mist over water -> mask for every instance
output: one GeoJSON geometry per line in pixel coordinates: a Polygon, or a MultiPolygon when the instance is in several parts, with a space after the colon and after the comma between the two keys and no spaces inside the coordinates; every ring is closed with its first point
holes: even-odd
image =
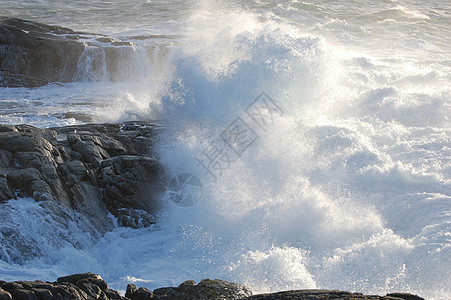
{"type": "MultiPolygon", "coordinates": [[[[142,229],[117,228],[94,243],[83,233],[69,229],[61,236],[71,236],[73,244],[44,243],[52,237],[36,231],[33,245],[42,255],[22,263],[1,255],[0,274],[3,280],[40,279],[54,280],[56,276],[88,271],[99,273],[114,288],[123,290],[129,281],[151,288],[178,284],[187,279],[220,278],[245,284],[255,292],[308,288],[338,289],[383,294],[392,291],[406,291],[430,298],[451,298],[449,283],[451,276],[450,101],[449,4],[439,1],[430,4],[388,1],[382,3],[350,2],[321,3],[300,1],[228,3],[181,2],[175,7],[149,1],[128,6],[125,2],[116,6],[98,3],[91,7],[99,17],[97,23],[77,21],[77,3],[67,9],[58,8],[50,18],[55,24],[107,34],[134,41],[133,48],[128,49],[129,68],[116,81],[106,72],[93,72],[90,61],[102,58],[102,48],[95,47],[81,58],[76,82],[30,89],[1,89],[2,123],[27,123],[42,127],[83,122],[63,115],[69,111],[90,116],[94,121],[118,121],[134,119],[161,119],[169,128],[159,142],[160,160],[172,175],[188,172],[199,177],[203,185],[203,196],[196,205],[186,208],[177,206],[166,196],[167,207],[162,213],[157,227],[142,229]],[[215,179],[195,160],[239,116],[255,131],[258,138],[215,179]],[[263,131],[244,111],[264,91],[282,110],[263,131]],[[164,42],[164,54],[149,54],[153,41],[139,42],[130,35],[168,33],[167,28],[173,29],[177,39],[164,42]],[[124,30],[125,20],[109,26],[109,11],[125,8],[128,25],[124,30]]],[[[27,199],[7,203],[12,215],[5,224],[19,224],[18,209],[28,208],[33,211],[22,225],[31,235],[48,211],[27,199]]],[[[35,13],[24,2],[22,9],[6,0],[7,12],[42,22],[55,3],[43,1],[35,13]]],[[[56,220],[51,222],[53,230],[65,232],[56,220]]]]}

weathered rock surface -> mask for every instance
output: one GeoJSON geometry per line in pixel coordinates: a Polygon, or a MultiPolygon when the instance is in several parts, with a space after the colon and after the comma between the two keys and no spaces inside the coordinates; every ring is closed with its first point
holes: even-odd
{"type": "Polygon", "coordinates": [[[425,300],[418,296],[405,293],[395,293],[384,296],[366,295],[341,291],[317,290],[302,290],[288,291],[270,294],[252,295],[249,289],[241,285],[217,279],[205,279],[196,285],[194,281],[185,281],[177,287],[160,288],[153,291],[143,287],[137,288],[134,284],[129,284],[124,297],[114,290],[109,289],[108,285],[99,275],[90,273],[83,273],[58,278],[56,282],[31,281],[4,282],[0,280],[0,300],[13,299],[21,300],[30,299],[42,300],[61,299],[72,299],[76,300],[97,299],[146,300],[150,299],[169,300],[200,300],[241,299],[276,299],[285,300],[304,299],[313,300],[346,299],[415,300],[425,300]]]}
{"type": "Polygon", "coordinates": [[[12,18],[4,17],[0,17],[0,86],[6,86],[10,87],[23,86],[28,87],[44,85],[50,82],[66,82],[71,81],[75,74],[78,60],[85,47],[79,40],[84,37],[69,29],[57,26],[50,26],[38,23],[12,18]]]}
{"type": "Polygon", "coordinates": [[[153,299],[170,300],[168,299],[180,300],[184,299],[189,300],[193,300],[198,299],[202,300],[213,299],[242,299],[253,294],[251,292],[248,288],[238,284],[217,279],[213,280],[209,279],[205,279],[196,285],[194,281],[185,281],[176,288],[174,287],[160,288],[153,291],[153,299]]]}
{"type": "Polygon", "coordinates": [[[0,299],[37,300],[64,299],[72,299],[76,300],[80,299],[124,299],[119,293],[113,290],[109,289],[107,283],[98,275],[90,273],[83,274],[77,274],[64,277],[58,278],[57,282],[29,281],[21,281],[5,283],[0,282],[0,299]]]}
{"type": "Polygon", "coordinates": [[[38,201],[44,201],[57,204],[80,213],[86,217],[99,232],[104,233],[112,229],[114,225],[108,214],[112,214],[118,218],[120,225],[136,228],[149,226],[155,222],[155,214],[161,206],[158,200],[159,195],[163,193],[166,185],[166,177],[163,169],[151,153],[153,142],[161,127],[137,122],[123,124],[93,124],[46,129],[40,129],[26,125],[0,125],[0,202],[19,197],[31,197],[38,201]]]}
{"type": "MultiPolygon", "coordinates": [[[[135,48],[134,39],[152,39],[156,38],[168,40],[175,37],[165,35],[159,36],[152,35],[146,36],[139,36],[121,39],[109,37],[105,35],[74,31],[70,29],[58,26],[52,26],[30,21],[7,17],[0,17],[0,87],[33,87],[40,86],[50,83],[62,83],[78,81],[129,81],[134,73],[124,71],[124,65],[130,66],[137,63],[134,59],[135,48]]],[[[154,57],[153,52],[148,57],[154,57]]],[[[156,46],[161,47],[160,41],[156,46]]]]}
{"type": "Polygon", "coordinates": [[[293,291],[286,291],[274,293],[266,294],[255,295],[245,298],[249,300],[289,300],[302,299],[309,300],[348,299],[352,299],[395,300],[399,300],[403,299],[410,300],[425,300],[418,296],[407,293],[401,293],[387,294],[386,296],[370,295],[364,295],[360,293],[354,293],[342,291],[332,290],[295,290],[293,291]]]}

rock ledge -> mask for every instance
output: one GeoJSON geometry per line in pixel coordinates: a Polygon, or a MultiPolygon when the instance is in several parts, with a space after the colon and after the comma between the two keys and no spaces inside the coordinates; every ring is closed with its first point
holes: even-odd
{"type": "Polygon", "coordinates": [[[0,125],[0,202],[19,197],[31,197],[38,201],[48,202],[79,213],[86,217],[101,234],[114,229],[113,221],[108,217],[110,213],[118,218],[119,225],[135,228],[148,226],[155,223],[155,214],[161,206],[158,199],[166,188],[165,173],[152,150],[155,138],[162,128],[145,122],[131,122],[123,124],[91,124],[45,129],[41,129],[26,125],[0,125]]]}
{"type": "Polygon", "coordinates": [[[177,287],[171,287],[161,288],[151,291],[143,287],[138,288],[132,284],[128,284],[125,298],[116,291],[109,289],[108,285],[99,275],[91,273],[83,273],[58,278],[56,282],[30,281],[24,281],[8,282],[0,281],[0,300],[41,300],[64,299],[84,300],[91,299],[145,300],[149,299],[170,300],[211,300],[228,299],[273,300],[277,299],[286,300],[304,299],[308,300],[351,299],[412,300],[425,300],[418,296],[406,293],[395,293],[384,296],[366,295],[341,291],[317,290],[303,290],[287,291],[269,294],[253,295],[247,287],[238,284],[216,279],[205,279],[196,285],[194,281],[185,281],[177,287]]]}

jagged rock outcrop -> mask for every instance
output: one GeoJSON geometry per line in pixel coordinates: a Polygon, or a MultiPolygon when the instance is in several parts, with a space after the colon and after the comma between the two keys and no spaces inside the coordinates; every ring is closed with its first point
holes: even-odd
{"type": "MultiPolygon", "coordinates": [[[[160,39],[167,40],[173,39],[173,36],[163,35],[138,36],[120,39],[98,34],[74,31],[68,28],[57,26],[52,26],[36,22],[7,17],[0,17],[0,87],[35,87],[45,85],[49,83],[61,83],[83,81],[130,81],[137,71],[129,66],[138,64],[135,55],[136,40],[152,39],[159,39],[159,42],[149,47],[149,61],[153,61],[155,49],[163,49],[161,58],[163,61],[168,44],[162,44],[160,39]],[[124,66],[129,67],[125,71],[124,66]]],[[[155,65],[159,67],[159,61],[155,65]]]]}
{"type": "Polygon", "coordinates": [[[108,216],[109,212],[117,217],[120,225],[136,228],[146,226],[155,223],[155,214],[161,206],[158,198],[164,192],[167,180],[163,169],[151,152],[154,140],[161,127],[139,122],[122,124],[93,124],[46,129],[41,129],[26,125],[0,125],[0,202],[19,197],[32,197],[37,201],[55,203],[84,215],[99,232],[103,233],[113,229],[113,222],[108,216]]]}
{"type": "Polygon", "coordinates": [[[50,82],[66,82],[71,81],[75,74],[78,60],[85,48],[84,44],[80,40],[88,34],[80,35],[70,29],[57,26],[49,26],[44,24],[7,17],[0,17],[0,86],[14,87],[19,86],[31,87],[44,85],[50,82]]]}
{"type": "Polygon", "coordinates": [[[293,300],[297,299],[314,300],[347,299],[401,300],[425,300],[418,296],[406,293],[394,293],[384,296],[366,295],[341,291],[319,290],[299,290],[257,295],[253,295],[247,287],[238,284],[216,279],[205,279],[196,285],[194,281],[185,281],[177,287],[158,288],[153,291],[143,287],[137,288],[134,284],[129,284],[124,297],[114,290],[109,289],[108,285],[99,275],[90,273],[83,273],[58,278],[56,282],[31,281],[4,282],[0,280],[0,300],[8,300],[12,299],[23,300],[35,300],[67,299],[80,300],[92,299],[115,300],[148,300],[152,299],[165,300],[222,300],[245,299],[252,300],[256,299],[275,300],[293,300]]]}
{"type": "Polygon", "coordinates": [[[0,299],[37,300],[64,299],[78,300],[93,299],[124,299],[119,293],[113,290],[109,289],[107,284],[98,274],[86,273],[84,274],[77,274],[58,278],[57,282],[30,281],[4,282],[0,282],[0,299]]]}
{"type": "Polygon", "coordinates": [[[133,300],[155,299],[164,300],[187,300],[230,299],[230,300],[237,299],[242,299],[253,294],[251,292],[247,287],[235,283],[231,283],[226,281],[217,279],[213,280],[209,279],[205,279],[197,284],[191,280],[184,282],[177,287],[172,287],[158,288],[152,292],[144,288],[138,288],[130,283],[127,287],[127,291],[125,296],[133,300]]]}

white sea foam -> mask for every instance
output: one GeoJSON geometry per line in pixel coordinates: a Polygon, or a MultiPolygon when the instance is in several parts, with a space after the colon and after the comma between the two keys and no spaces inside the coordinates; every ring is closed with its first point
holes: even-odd
{"type": "MultiPolygon", "coordinates": [[[[2,97],[11,113],[2,115],[2,122],[15,123],[13,117],[41,127],[75,121],[45,114],[49,107],[60,114],[70,109],[92,115],[98,120],[114,121],[136,118],[163,118],[169,125],[168,133],[160,139],[159,150],[162,162],[173,175],[185,172],[194,173],[202,180],[204,190],[200,202],[189,208],[179,207],[166,198],[167,208],[160,217],[159,227],[137,230],[118,228],[102,237],[97,244],[80,248],[51,244],[42,255],[20,266],[0,261],[0,276],[4,279],[40,279],[54,280],[56,276],[88,271],[100,273],[113,288],[124,290],[127,281],[151,288],[178,284],[184,280],[215,277],[246,284],[256,292],[301,288],[323,288],[353,290],[369,293],[406,291],[430,298],[451,298],[449,284],[451,266],[450,119],[449,57],[440,41],[447,31],[440,22],[442,15],[417,6],[392,3],[390,7],[355,5],[356,16],[342,12],[349,3],[328,7],[321,3],[282,2],[276,6],[261,0],[244,9],[235,3],[199,3],[179,26],[181,37],[173,44],[157,74],[149,75],[149,64],[143,64],[143,76],[156,76],[157,80],[108,83],[77,83],[33,89],[6,89],[2,97]],[[215,138],[219,138],[236,117],[241,117],[259,137],[214,180],[196,160],[215,138]],[[262,91],[272,98],[282,112],[263,131],[244,111],[262,91]],[[404,25],[395,36],[406,43],[401,46],[383,36],[392,29],[389,17],[404,25]],[[407,39],[413,23],[421,27],[425,35],[413,40],[407,39]],[[437,28],[437,34],[429,38],[421,21],[437,28]],[[394,53],[380,49],[397,49],[394,53]]],[[[20,203],[11,201],[7,205],[23,209],[20,203]]],[[[74,240],[83,238],[75,233],[74,240]]],[[[37,225],[43,220],[34,218],[37,225]]]]}

